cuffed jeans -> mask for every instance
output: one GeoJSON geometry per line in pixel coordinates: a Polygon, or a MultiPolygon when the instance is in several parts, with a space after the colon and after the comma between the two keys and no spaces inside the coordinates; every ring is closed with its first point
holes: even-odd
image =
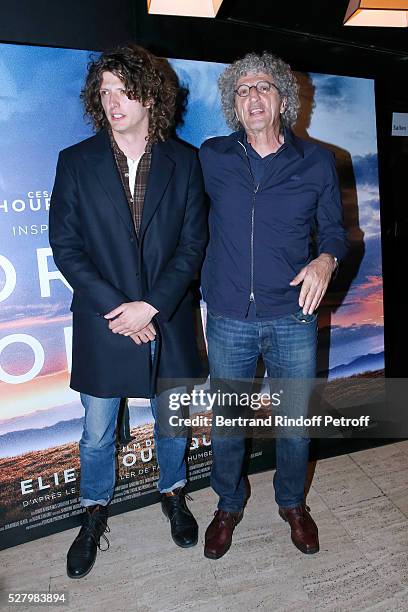
{"type": "MultiPolygon", "coordinates": [[[[120,402],[121,398],[99,398],[81,393],[81,401],[85,410],[85,416],[83,432],[79,443],[81,470],[80,495],[81,505],[88,506],[98,504],[107,506],[113,495],[116,477],[115,464],[116,438],[116,426],[120,402]]],[[[186,484],[186,465],[185,458],[187,442],[187,436],[177,434],[167,437],[160,435],[160,419],[168,420],[169,400],[170,393],[180,393],[186,389],[171,389],[150,400],[152,413],[155,421],[154,428],[155,449],[160,471],[157,487],[161,493],[169,492],[186,484]]],[[[152,342],[152,359],[154,355],[155,342],[152,342]]]]}
{"type": "MultiPolygon", "coordinates": [[[[211,379],[254,379],[257,361],[262,355],[269,378],[305,379],[305,388],[309,387],[308,382],[316,375],[317,315],[304,315],[300,309],[297,313],[266,321],[238,321],[207,312],[207,338],[211,379]]],[[[213,429],[212,442],[213,463],[211,477],[211,486],[219,497],[218,509],[235,513],[243,508],[246,494],[242,474],[245,451],[245,437],[237,435],[223,436],[217,434],[213,429]]],[[[274,479],[275,498],[278,506],[289,508],[297,506],[304,501],[304,492],[309,452],[309,438],[302,435],[290,434],[288,437],[276,437],[276,471],[274,479]]],[[[297,416],[306,416],[309,402],[309,393],[297,394],[296,404],[291,411],[297,416]]]]}

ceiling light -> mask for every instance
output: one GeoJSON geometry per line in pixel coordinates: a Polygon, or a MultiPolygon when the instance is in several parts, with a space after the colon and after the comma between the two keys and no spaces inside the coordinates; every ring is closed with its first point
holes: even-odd
{"type": "Polygon", "coordinates": [[[221,5],[223,0],[148,0],[147,5],[149,14],[173,15],[178,16],[207,17],[215,17],[221,5]]]}
{"type": "Polygon", "coordinates": [[[351,26],[397,27],[408,27],[408,0],[350,0],[344,21],[344,25],[351,26]]]}

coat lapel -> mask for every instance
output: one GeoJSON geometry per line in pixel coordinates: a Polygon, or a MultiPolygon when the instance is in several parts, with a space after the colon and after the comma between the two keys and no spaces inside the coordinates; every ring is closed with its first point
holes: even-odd
{"type": "Polygon", "coordinates": [[[152,149],[152,158],[142,215],[140,234],[141,239],[146,230],[154,214],[162,199],[174,170],[175,164],[168,154],[169,146],[164,142],[155,144],[152,149]]]}
{"type": "Polygon", "coordinates": [[[106,131],[103,130],[95,136],[93,150],[87,154],[87,158],[92,169],[97,178],[108,197],[110,202],[123,221],[130,232],[135,234],[134,226],[128,202],[126,196],[110,145],[109,137],[106,131]]]}

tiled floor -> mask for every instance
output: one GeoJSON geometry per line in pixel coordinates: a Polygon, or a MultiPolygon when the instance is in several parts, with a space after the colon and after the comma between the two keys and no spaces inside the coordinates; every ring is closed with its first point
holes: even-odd
{"type": "MultiPolygon", "coordinates": [[[[70,603],[58,609],[92,612],[193,610],[201,612],[232,611],[344,611],[375,610],[394,612],[408,610],[408,440],[318,462],[308,500],[313,515],[319,527],[321,550],[317,555],[305,556],[291,545],[287,524],[280,519],[273,497],[270,472],[251,476],[252,494],[243,521],[237,528],[231,550],[220,560],[214,562],[203,557],[203,535],[215,507],[216,497],[209,488],[193,494],[194,501],[189,503],[199,521],[201,541],[198,546],[188,550],[176,548],[170,537],[168,524],[157,505],[110,518],[111,549],[99,554],[93,571],[83,580],[69,580],[65,572],[65,554],[77,530],[71,530],[4,551],[1,556],[3,570],[0,579],[0,591],[27,590],[66,591],[70,603]]],[[[15,606],[9,610],[56,609],[52,608],[15,606]]]]}

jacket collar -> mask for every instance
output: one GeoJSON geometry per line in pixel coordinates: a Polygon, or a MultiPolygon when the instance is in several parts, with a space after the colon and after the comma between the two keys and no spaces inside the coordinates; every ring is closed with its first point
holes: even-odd
{"type": "MultiPolygon", "coordinates": [[[[304,158],[304,151],[302,139],[298,138],[291,129],[285,126],[284,129],[284,142],[287,147],[294,153],[298,156],[304,158]]],[[[241,130],[234,132],[225,138],[227,139],[226,145],[226,149],[236,149],[237,145],[242,151],[242,145],[245,145],[247,141],[245,132],[242,128],[241,130]],[[242,143],[240,146],[239,142],[242,143]]]]}
{"type": "MultiPolygon", "coordinates": [[[[90,140],[85,156],[114,207],[130,232],[135,235],[133,222],[130,210],[114,157],[107,130],[103,129],[90,140]]],[[[164,194],[175,167],[173,156],[173,148],[169,141],[155,143],[152,147],[152,158],[141,222],[139,238],[142,237],[164,194]]]]}

